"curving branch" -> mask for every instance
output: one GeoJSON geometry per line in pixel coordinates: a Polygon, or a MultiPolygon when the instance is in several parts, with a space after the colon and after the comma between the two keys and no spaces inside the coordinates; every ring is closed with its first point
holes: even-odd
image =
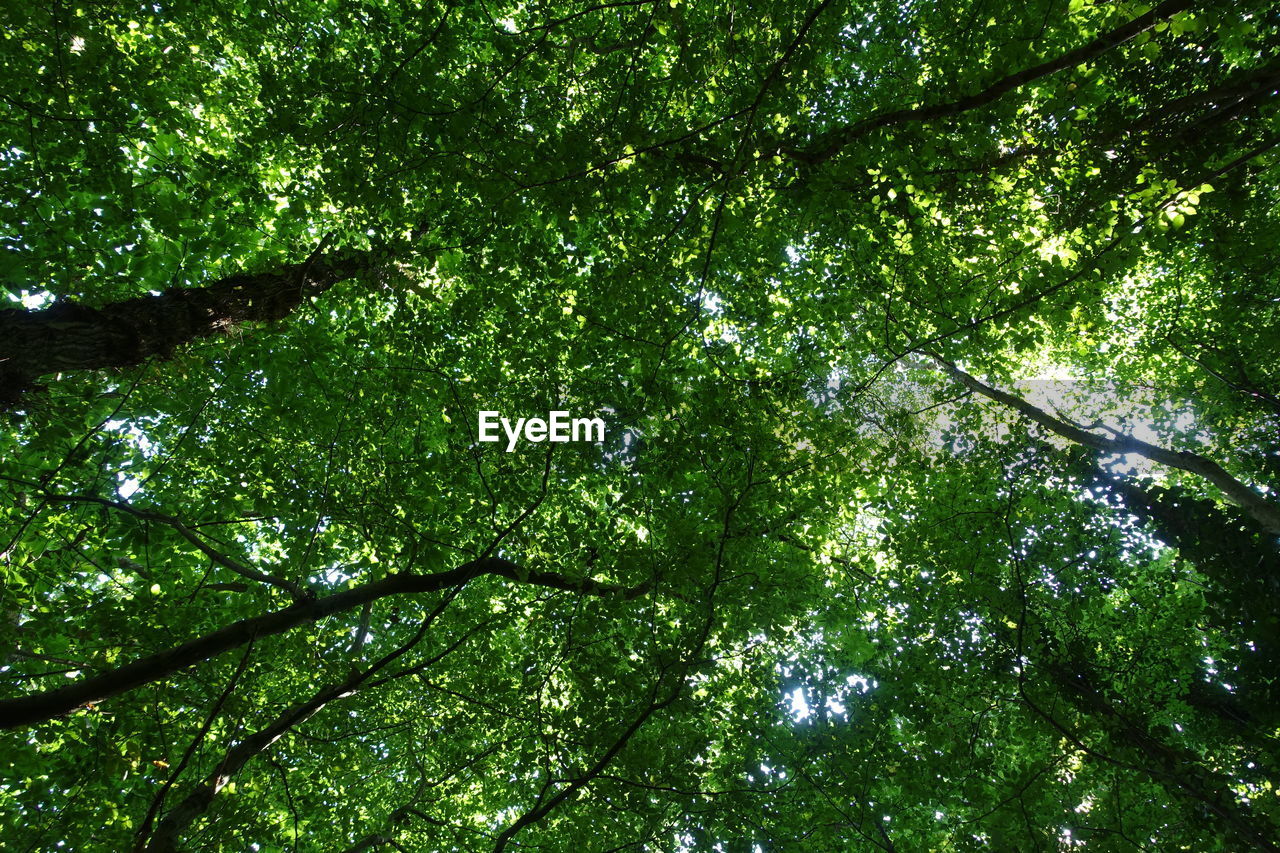
{"type": "Polygon", "coordinates": [[[1232,475],[1215,462],[1196,453],[1170,450],[1127,435],[1102,436],[1053,415],[1017,396],[989,386],[937,355],[926,353],[946,372],[970,390],[1013,409],[1034,422],[1077,444],[1106,453],[1119,454],[1136,453],[1152,461],[1200,476],[1214,485],[1231,501],[1243,509],[1271,534],[1280,535],[1280,507],[1232,475]]]}
{"type": "Polygon", "coordinates": [[[1026,84],[1091,60],[1151,29],[1160,21],[1193,6],[1191,0],[1166,0],[1150,11],[1098,37],[1088,44],[1043,63],[1003,77],[980,92],[950,102],[900,109],[874,115],[860,121],[829,131],[807,145],[779,146],[777,153],[810,165],[817,165],[838,155],[844,148],[875,131],[892,126],[949,117],[988,105],[1026,84]]]}
{"type": "Polygon", "coordinates": [[[648,702],[606,750],[589,767],[565,782],[558,791],[548,797],[553,781],[550,776],[534,804],[515,819],[495,840],[494,853],[503,853],[521,831],[539,822],[557,808],[574,797],[603,773],[652,716],[678,702],[688,683],[688,675],[699,662],[717,619],[716,594],[722,582],[726,546],[731,536],[732,521],[735,513],[755,483],[754,479],[749,479],[747,484],[725,511],[712,580],[705,591],[705,616],[688,651],[672,663],[660,664],[658,676],[653,685],[648,702]]]}
{"type": "Polygon", "coordinates": [[[138,832],[138,838],[144,838],[148,836],[170,790],[184,771],[205,739],[227,700],[235,690],[246,668],[253,650],[253,644],[249,643],[246,647],[240,661],[224,689],[210,708],[202,725],[189,745],[178,764],[173,770],[153,799],[138,832]]]}
{"type": "Polygon", "coordinates": [[[529,571],[505,559],[484,556],[451,570],[426,575],[399,574],[320,598],[299,602],[290,607],[242,620],[172,648],[61,687],[30,695],[0,700],[0,729],[32,725],[70,713],[88,704],[96,704],[146,684],[161,681],[189,667],[260,638],[284,633],[294,628],[391,596],[436,592],[460,586],[481,575],[491,575],[526,584],[596,596],[620,596],[629,600],[648,593],[650,583],[629,587],[601,583],[588,578],[577,580],[552,572],[529,571]]]}
{"type": "MultiPolygon", "coordinates": [[[[276,587],[288,593],[294,601],[310,600],[315,597],[312,591],[286,579],[248,567],[214,548],[177,518],[154,511],[141,509],[130,504],[92,496],[50,494],[43,497],[46,502],[89,503],[107,507],[132,515],[143,520],[156,521],[169,526],[216,563],[250,580],[276,587]]],[[[211,584],[204,588],[212,588],[211,584]]]]}

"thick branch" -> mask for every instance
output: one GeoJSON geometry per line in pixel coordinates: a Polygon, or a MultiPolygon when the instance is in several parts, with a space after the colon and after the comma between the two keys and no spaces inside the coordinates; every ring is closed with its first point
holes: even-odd
{"type": "Polygon", "coordinates": [[[1220,774],[1202,766],[1202,761],[1185,749],[1165,743],[1156,736],[1148,722],[1117,706],[1096,687],[1086,664],[1078,659],[1069,662],[1049,661],[1044,667],[1062,688],[1068,700],[1098,721],[1117,742],[1124,744],[1143,759],[1140,769],[1173,794],[1184,796],[1206,808],[1256,851],[1280,851],[1274,840],[1276,827],[1269,824],[1265,816],[1254,814],[1241,807],[1232,789],[1232,783],[1220,774]]]}
{"type": "Polygon", "coordinates": [[[1207,480],[1223,492],[1226,497],[1247,512],[1268,532],[1280,536],[1280,508],[1234,477],[1214,461],[1195,453],[1184,451],[1172,451],[1130,436],[1107,437],[1090,432],[1053,415],[1016,396],[989,386],[937,356],[929,354],[943,369],[967,388],[1015,410],[1032,421],[1073,442],[1102,452],[1116,454],[1136,453],[1155,462],[1195,474],[1207,480]]]}
{"type": "Polygon", "coordinates": [[[555,573],[528,571],[502,558],[485,557],[451,570],[428,575],[400,574],[325,597],[298,603],[284,609],[245,619],[178,646],[60,688],[32,695],[0,700],[0,728],[14,728],[37,723],[69,713],[87,704],[98,703],[149,683],[161,681],[189,667],[262,637],[284,633],[294,628],[393,595],[427,593],[460,586],[480,575],[492,575],[539,586],[600,596],[620,595],[630,600],[648,592],[648,584],[631,587],[603,584],[590,579],[574,580],[555,573]]]}
{"type": "Polygon", "coordinates": [[[163,805],[168,792],[187,767],[198,749],[203,743],[226,701],[234,691],[248,664],[254,645],[248,644],[236,669],[224,689],[210,709],[200,729],[192,740],[179,763],[173,770],[154,798],[138,832],[138,838],[145,838],[150,834],[152,826],[163,805]]]}
{"type": "Polygon", "coordinates": [[[780,148],[780,153],[812,165],[821,163],[834,157],[850,144],[879,129],[912,122],[922,122],[952,116],[985,106],[1028,83],[1091,60],[1152,28],[1158,21],[1190,8],[1192,0],[1167,0],[1150,11],[1097,38],[1088,44],[1048,61],[1002,78],[980,92],[946,103],[900,109],[879,114],[823,134],[811,145],[780,148]]]}
{"type": "Polygon", "coordinates": [[[272,722],[230,747],[217,767],[209,777],[198,785],[161,821],[145,850],[149,853],[171,853],[176,850],[179,837],[212,803],[215,797],[226,785],[252,758],[265,751],[285,734],[317,713],[332,701],[352,695],[373,675],[412,649],[422,640],[431,624],[444,608],[443,604],[430,614],[410,639],[363,671],[357,671],[340,683],[323,688],[307,700],[283,711],[272,722]]]}

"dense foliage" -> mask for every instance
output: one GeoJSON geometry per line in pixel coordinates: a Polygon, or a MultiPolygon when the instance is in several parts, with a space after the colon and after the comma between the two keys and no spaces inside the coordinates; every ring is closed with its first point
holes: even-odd
{"type": "Polygon", "coordinates": [[[62,2],[0,9],[0,285],[0,493],[0,840],[11,850],[1280,850],[1280,282],[1280,17],[1272,3],[824,0],[418,3],[413,0],[62,2]],[[557,410],[606,420],[604,442],[479,443],[479,411],[529,418],[557,410]]]}

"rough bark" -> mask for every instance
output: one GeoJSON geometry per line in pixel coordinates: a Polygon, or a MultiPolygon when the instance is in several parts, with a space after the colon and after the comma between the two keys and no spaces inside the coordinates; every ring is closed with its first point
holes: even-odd
{"type": "Polygon", "coordinates": [[[318,599],[297,603],[291,607],[243,620],[170,649],[62,687],[35,694],[0,700],[0,728],[14,728],[43,722],[89,704],[95,704],[149,683],[163,680],[187,668],[262,637],[279,634],[336,613],[343,612],[392,595],[434,592],[461,585],[480,575],[492,575],[539,586],[594,595],[620,595],[630,599],[645,594],[647,585],[626,588],[587,580],[574,580],[555,573],[528,571],[506,560],[487,556],[451,570],[428,575],[399,574],[318,599]]]}
{"type": "Polygon", "coordinates": [[[225,333],[245,323],[280,320],[295,310],[303,301],[370,267],[367,255],[319,256],[267,272],[231,275],[203,287],[169,289],[157,295],[141,296],[95,308],[61,299],[43,310],[0,309],[0,409],[16,406],[40,377],[55,373],[132,366],[152,358],[167,358],[179,347],[198,339],[225,333]]]}

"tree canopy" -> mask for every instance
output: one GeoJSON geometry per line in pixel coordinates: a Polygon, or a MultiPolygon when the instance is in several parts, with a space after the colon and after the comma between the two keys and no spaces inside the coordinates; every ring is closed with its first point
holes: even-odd
{"type": "Polygon", "coordinates": [[[1280,19],[1273,3],[1103,0],[448,2],[389,0],[62,2],[0,8],[0,418],[0,837],[15,850],[1211,851],[1280,849],[1280,692],[1280,19]],[[561,411],[605,422],[604,441],[480,441],[483,411],[524,419],[561,411]]]}

